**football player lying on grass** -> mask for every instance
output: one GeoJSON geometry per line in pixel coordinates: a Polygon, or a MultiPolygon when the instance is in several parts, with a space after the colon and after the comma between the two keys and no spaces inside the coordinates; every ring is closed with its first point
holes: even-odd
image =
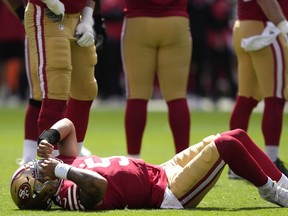
{"type": "Polygon", "coordinates": [[[288,207],[288,179],[280,172],[266,155],[251,139],[244,130],[238,129],[207,137],[200,142],[175,155],[172,159],[160,165],[149,164],[140,159],[135,159],[122,156],[115,156],[104,158],[96,156],[78,157],[76,136],[74,126],[70,120],[62,119],[56,123],[48,130],[43,132],[39,137],[37,154],[44,159],[33,161],[19,168],[12,177],[10,190],[13,201],[21,209],[49,209],[53,202],[64,209],[75,210],[89,210],[120,209],[129,208],[133,209],[154,208],[195,208],[209,191],[214,186],[226,164],[238,175],[255,185],[261,197],[268,201],[284,207],[288,207]],[[50,158],[55,145],[58,145],[60,155],[55,159],[50,158]]]}

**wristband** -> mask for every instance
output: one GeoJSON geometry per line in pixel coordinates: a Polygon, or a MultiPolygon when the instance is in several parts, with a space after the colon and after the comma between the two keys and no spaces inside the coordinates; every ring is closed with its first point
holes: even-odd
{"type": "Polygon", "coordinates": [[[37,142],[38,146],[43,139],[47,140],[49,144],[50,142],[50,144],[55,145],[59,142],[61,137],[59,131],[55,129],[51,129],[47,130],[44,130],[39,137],[37,142]]]}
{"type": "Polygon", "coordinates": [[[287,43],[288,41],[288,24],[287,20],[284,20],[280,22],[277,26],[280,30],[282,35],[283,35],[284,38],[287,43]]]}
{"type": "Polygon", "coordinates": [[[60,163],[55,167],[54,172],[55,176],[62,179],[67,179],[67,176],[68,172],[72,167],[69,165],[64,163],[60,163]]]}

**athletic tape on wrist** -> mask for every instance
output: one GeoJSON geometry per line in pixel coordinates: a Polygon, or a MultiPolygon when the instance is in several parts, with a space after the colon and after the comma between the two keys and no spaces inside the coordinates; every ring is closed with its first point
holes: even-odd
{"type": "Polygon", "coordinates": [[[58,130],[54,129],[50,129],[48,130],[44,130],[39,137],[37,142],[38,146],[42,140],[47,140],[50,144],[55,145],[60,141],[61,136],[58,130]]]}
{"type": "Polygon", "coordinates": [[[55,168],[54,172],[56,177],[63,179],[67,179],[67,176],[68,172],[71,168],[71,166],[67,164],[61,163],[59,164],[55,167],[55,168]]]}

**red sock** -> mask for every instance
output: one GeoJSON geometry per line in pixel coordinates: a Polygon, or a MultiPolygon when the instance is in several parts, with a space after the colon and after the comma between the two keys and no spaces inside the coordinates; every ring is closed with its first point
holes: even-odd
{"type": "Polygon", "coordinates": [[[175,147],[176,153],[178,153],[185,149],[189,147],[190,131],[190,115],[189,110],[186,99],[177,99],[168,102],[168,111],[170,128],[171,128],[174,140],[175,147]]]}
{"type": "Polygon", "coordinates": [[[40,101],[36,101],[32,99],[30,99],[26,110],[24,126],[24,139],[27,139],[37,141],[38,137],[38,129],[37,122],[41,107],[41,103],[40,101]]]}
{"type": "Polygon", "coordinates": [[[229,131],[222,133],[221,132],[221,136],[229,136],[233,137],[238,140],[239,140],[249,153],[257,162],[268,176],[273,180],[277,181],[281,178],[282,174],[277,168],[274,164],[267,156],[258,146],[248,135],[245,131],[240,129],[236,129],[236,130],[229,131]]]}
{"type": "Polygon", "coordinates": [[[143,99],[130,99],[126,101],[125,122],[125,128],[126,134],[127,148],[128,154],[134,155],[136,154],[140,154],[142,138],[146,124],[147,116],[147,105],[148,101],[143,99]]]}
{"type": "Polygon", "coordinates": [[[283,111],[285,103],[285,100],[283,99],[273,97],[271,98],[265,98],[264,103],[265,103],[263,116],[262,125],[262,132],[265,140],[265,144],[277,146],[279,146],[281,133],[282,132],[283,116],[283,111]]]}
{"type": "Polygon", "coordinates": [[[258,102],[258,101],[252,98],[245,97],[241,96],[238,96],[235,102],[235,104],[231,114],[230,121],[230,129],[235,129],[240,128],[246,131],[247,131],[248,127],[249,120],[252,112],[255,107],[257,106],[258,102]]]}
{"type": "Polygon", "coordinates": [[[87,130],[89,119],[90,109],[93,101],[82,101],[71,98],[68,101],[65,116],[73,122],[76,132],[77,140],[78,142],[82,142],[84,140],[87,130]]]}
{"type": "Polygon", "coordinates": [[[41,108],[38,120],[38,131],[40,135],[44,130],[45,130],[49,129],[52,125],[64,117],[64,112],[66,108],[66,102],[65,100],[47,99],[43,99],[41,108]]]}
{"type": "Polygon", "coordinates": [[[250,154],[240,141],[231,136],[223,135],[215,141],[216,146],[221,157],[229,166],[236,174],[246,179],[257,187],[263,186],[267,181],[267,176],[265,173],[256,161],[250,154]]]}

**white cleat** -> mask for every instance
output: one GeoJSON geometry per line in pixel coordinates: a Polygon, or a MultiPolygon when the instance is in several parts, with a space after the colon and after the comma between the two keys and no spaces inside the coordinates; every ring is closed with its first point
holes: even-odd
{"type": "Polygon", "coordinates": [[[277,185],[274,181],[273,184],[271,186],[270,190],[266,190],[266,192],[264,192],[260,190],[258,190],[261,197],[267,201],[278,205],[282,207],[288,207],[288,190],[285,189],[281,187],[277,186],[277,185]]]}

